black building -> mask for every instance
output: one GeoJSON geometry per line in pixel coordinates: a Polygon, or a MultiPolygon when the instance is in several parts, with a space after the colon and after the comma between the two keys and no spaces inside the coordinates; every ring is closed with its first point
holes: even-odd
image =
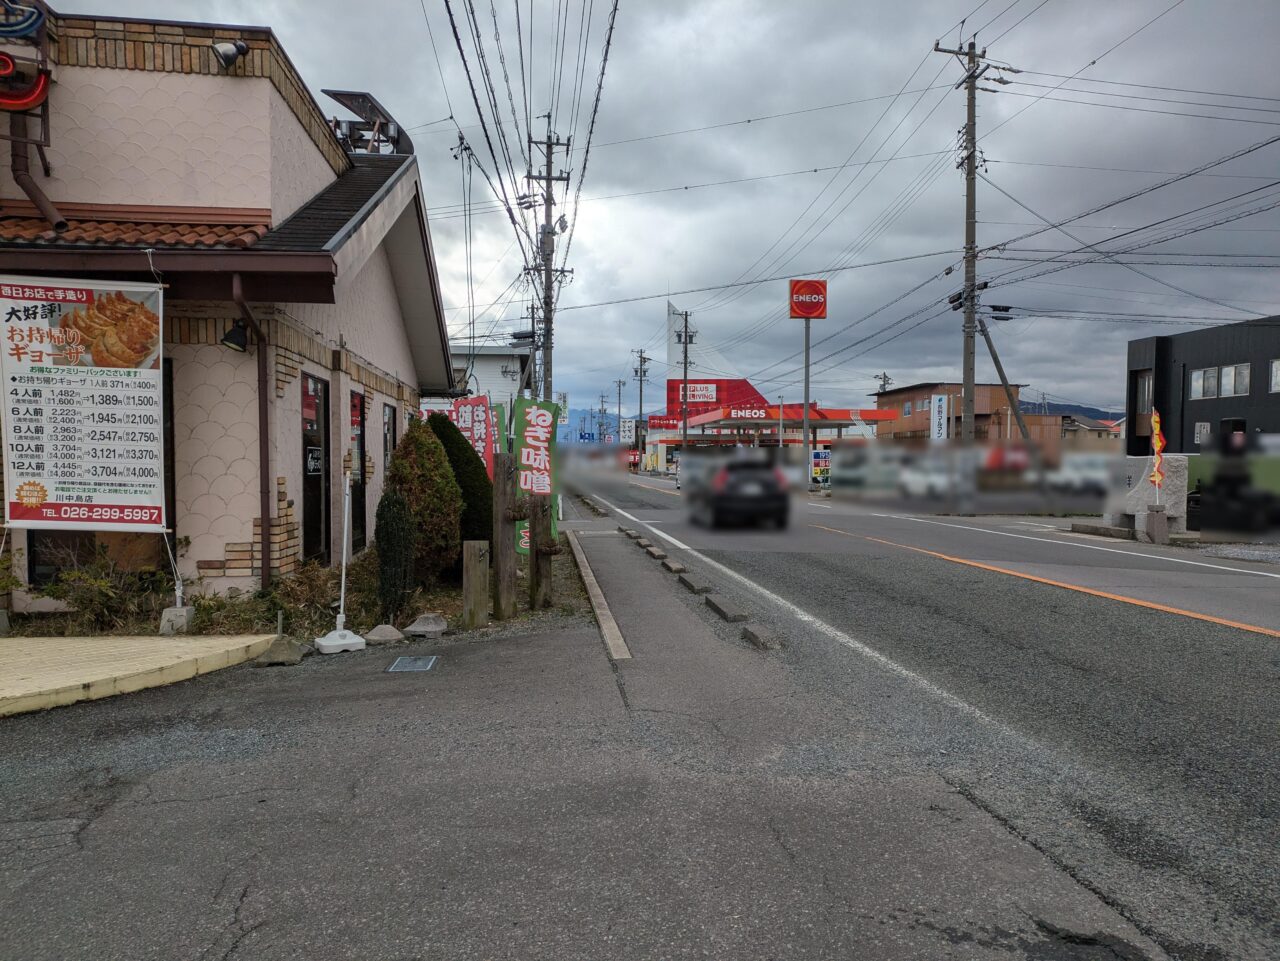
{"type": "Polygon", "coordinates": [[[1150,453],[1151,409],[1159,410],[1169,453],[1197,453],[1221,433],[1280,433],[1280,315],[1176,334],[1132,340],[1128,345],[1126,454],[1137,457],[1150,453]]]}

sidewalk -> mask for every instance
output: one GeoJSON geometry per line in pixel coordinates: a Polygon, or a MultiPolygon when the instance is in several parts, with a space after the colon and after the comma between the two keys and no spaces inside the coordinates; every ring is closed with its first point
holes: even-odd
{"type": "Polygon", "coordinates": [[[118,636],[78,637],[0,637],[0,716],[44,709],[170,684],[243,662],[261,654],[271,644],[274,634],[224,637],[200,636],[162,637],[118,636]]]}
{"type": "Polygon", "coordinates": [[[1046,959],[1166,957],[1117,914],[914,759],[876,718],[895,709],[885,695],[902,696],[890,678],[852,676],[842,700],[812,690],[788,653],[761,653],[709,617],[702,602],[616,530],[617,519],[590,517],[567,499],[564,528],[575,530],[633,657],[612,662],[594,624],[568,615],[533,633],[489,633],[308,660],[289,670],[231,669],[214,681],[7,721],[0,729],[0,903],[0,956],[35,961],[72,958],[227,957],[250,961],[296,958],[510,958],[570,961],[681,959],[1046,959]],[[429,672],[387,673],[394,657],[436,654],[429,672]]]}

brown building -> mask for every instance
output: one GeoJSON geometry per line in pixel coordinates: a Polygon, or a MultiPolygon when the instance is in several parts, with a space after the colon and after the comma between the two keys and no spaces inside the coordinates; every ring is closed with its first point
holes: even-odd
{"type": "MultiPolygon", "coordinates": [[[[876,436],[877,440],[904,441],[926,441],[929,436],[929,409],[931,396],[941,394],[950,397],[951,437],[957,437],[960,432],[962,405],[962,385],[958,383],[943,383],[934,382],[916,384],[875,393],[877,409],[896,411],[897,419],[876,424],[876,436]]],[[[975,405],[975,437],[979,440],[998,439],[1003,417],[1010,417],[1008,399],[1001,384],[976,384],[975,405]]],[[[1021,385],[1011,385],[1016,404],[1021,385]]]]}

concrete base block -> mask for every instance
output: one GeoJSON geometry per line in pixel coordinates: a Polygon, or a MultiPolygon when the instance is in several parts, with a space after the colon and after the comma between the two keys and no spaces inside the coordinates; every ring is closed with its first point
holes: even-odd
{"type": "Polygon", "coordinates": [[[1139,531],[1138,539],[1144,542],[1155,544],[1169,544],[1169,519],[1164,505],[1148,505],[1146,511],[1136,515],[1136,520],[1139,531]]]}
{"type": "Polygon", "coordinates": [[[644,538],[640,538],[635,541],[636,545],[643,549],[646,549],[652,546],[652,542],[644,538]]]}
{"type": "Polygon", "coordinates": [[[316,651],[321,654],[331,654],[349,651],[356,651],[365,649],[366,645],[364,638],[346,629],[333,631],[322,637],[315,639],[314,644],[316,651]]]}
{"type": "Polygon", "coordinates": [[[641,535],[638,531],[628,529],[623,530],[623,532],[627,537],[633,540],[639,540],[641,535]]]}
{"type": "Polygon", "coordinates": [[[665,559],[662,563],[663,568],[672,573],[677,574],[685,573],[687,569],[683,564],[676,560],[672,559],[665,559]]]}
{"type": "Polygon", "coordinates": [[[439,638],[447,628],[447,622],[439,612],[429,612],[422,615],[406,628],[405,633],[410,637],[416,640],[439,638]]]}
{"type": "Polygon", "coordinates": [[[757,625],[745,625],[741,631],[741,638],[761,650],[768,651],[780,649],[782,645],[777,637],[771,632],[757,625]]]}
{"type": "Polygon", "coordinates": [[[693,593],[698,594],[705,594],[709,593],[714,589],[711,585],[690,574],[682,574],[679,578],[679,583],[693,593]]]}
{"type": "Polygon", "coordinates": [[[195,609],[191,605],[182,607],[171,607],[163,610],[160,623],[159,632],[162,636],[171,636],[189,633],[194,623],[195,609]]]}
{"type": "Polygon", "coordinates": [[[658,547],[652,546],[646,549],[646,553],[654,559],[663,560],[667,558],[667,554],[658,547]]]}
{"type": "Polygon", "coordinates": [[[710,594],[705,597],[705,602],[708,607],[724,620],[728,622],[741,622],[747,620],[748,616],[746,612],[724,596],[715,594],[710,594]]]}
{"type": "Polygon", "coordinates": [[[381,624],[366,633],[365,640],[372,645],[396,644],[405,640],[405,635],[392,625],[388,624],[381,624]]]}

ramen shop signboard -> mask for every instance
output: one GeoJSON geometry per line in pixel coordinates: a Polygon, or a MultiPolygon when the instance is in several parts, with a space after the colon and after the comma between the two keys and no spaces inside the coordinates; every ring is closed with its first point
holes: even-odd
{"type": "Polygon", "coordinates": [[[165,530],[162,387],[162,291],[158,285],[0,277],[0,366],[6,395],[3,410],[6,521],[10,527],[160,532],[165,530]]]}

